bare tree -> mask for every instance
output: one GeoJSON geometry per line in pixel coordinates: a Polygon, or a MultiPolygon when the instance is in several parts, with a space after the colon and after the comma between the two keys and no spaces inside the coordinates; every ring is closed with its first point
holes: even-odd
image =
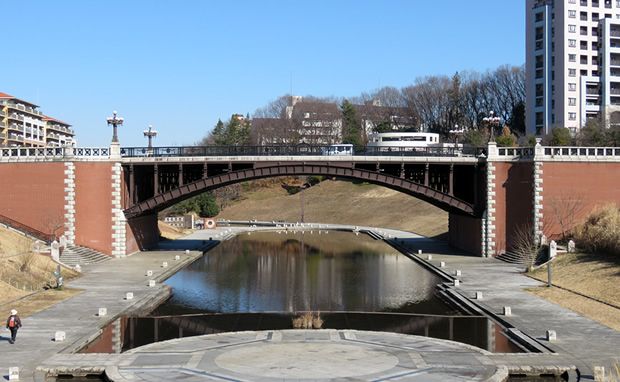
{"type": "Polygon", "coordinates": [[[570,233],[577,227],[579,220],[582,216],[584,211],[584,198],[583,194],[577,193],[573,193],[569,191],[565,191],[559,195],[550,199],[548,204],[549,206],[550,216],[544,215],[548,223],[556,223],[560,231],[561,237],[564,242],[568,241],[570,233]]]}
{"type": "Polygon", "coordinates": [[[511,252],[515,258],[516,262],[524,265],[526,271],[531,270],[535,264],[541,249],[541,248],[536,239],[531,224],[527,224],[516,227],[512,234],[512,239],[511,252]]]}

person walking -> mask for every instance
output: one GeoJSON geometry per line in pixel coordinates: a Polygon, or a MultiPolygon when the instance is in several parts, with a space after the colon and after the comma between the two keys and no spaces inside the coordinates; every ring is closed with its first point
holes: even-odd
{"type": "Polygon", "coordinates": [[[10,330],[11,334],[11,338],[9,341],[10,344],[14,344],[15,342],[18,329],[22,326],[21,321],[15,309],[11,309],[10,315],[7,320],[6,327],[10,330]]]}

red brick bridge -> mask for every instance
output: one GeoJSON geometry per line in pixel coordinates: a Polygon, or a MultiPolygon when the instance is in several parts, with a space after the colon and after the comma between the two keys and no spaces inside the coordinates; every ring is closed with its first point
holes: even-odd
{"type": "Polygon", "coordinates": [[[310,147],[284,152],[277,147],[196,148],[64,148],[0,148],[0,222],[19,226],[44,236],[65,236],[69,243],[89,247],[114,256],[122,256],[153,246],[158,238],[157,213],[167,207],[205,191],[248,180],[287,175],[320,175],[374,183],[420,198],[449,212],[449,243],[456,248],[484,256],[494,256],[511,249],[516,230],[524,230],[553,237],[559,235],[566,220],[577,221],[598,207],[613,202],[620,204],[620,148],[546,147],[539,145],[532,148],[498,148],[492,141],[488,147],[467,152],[447,151],[398,152],[379,155],[327,156],[310,147]]]}

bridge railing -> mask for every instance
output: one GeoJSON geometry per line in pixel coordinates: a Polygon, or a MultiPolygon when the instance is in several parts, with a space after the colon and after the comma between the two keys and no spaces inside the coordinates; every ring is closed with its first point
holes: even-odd
{"type": "Polygon", "coordinates": [[[5,159],[26,159],[30,158],[35,159],[55,159],[78,158],[109,158],[110,154],[110,148],[108,147],[99,148],[77,147],[0,147],[0,160],[5,159]]]}
{"type": "Polygon", "coordinates": [[[2,147],[0,150],[0,158],[9,158],[16,157],[14,158],[27,157],[57,157],[61,158],[64,157],[64,147],[40,147],[35,148],[29,147],[2,147]]]}
{"type": "Polygon", "coordinates": [[[481,154],[486,154],[486,147],[467,147],[463,148],[447,147],[392,148],[363,146],[355,148],[353,153],[334,152],[334,146],[322,145],[277,145],[272,146],[189,146],[167,147],[155,147],[150,149],[145,147],[131,147],[121,148],[121,156],[126,158],[139,157],[180,157],[203,156],[337,156],[347,155],[364,156],[477,156],[481,154]]]}
{"type": "Polygon", "coordinates": [[[545,156],[566,158],[575,157],[588,157],[592,158],[599,157],[616,158],[620,161],[620,147],[572,147],[568,146],[556,147],[550,147],[546,146],[542,148],[545,156]]]}

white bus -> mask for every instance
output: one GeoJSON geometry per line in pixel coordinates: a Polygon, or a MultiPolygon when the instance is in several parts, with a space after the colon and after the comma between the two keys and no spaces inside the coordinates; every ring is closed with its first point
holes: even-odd
{"type": "Polygon", "coordinates": [[[439,134],[435,133],[417,132],[391,132],[387,133],[375,133],[369,136],[368,148],[375,148],[380,151],[389,151],[393,150],[398,151],[417,148],[436,147],[442,147],[439,138],[439,134]]]}
{"type": "Polygon", "coordinates": [[[323,155],[335,156],[336,155],[353,155],[353,144],[334,144],[327,147],[326,147],[322,149],[323,153],[323,155]]]}

